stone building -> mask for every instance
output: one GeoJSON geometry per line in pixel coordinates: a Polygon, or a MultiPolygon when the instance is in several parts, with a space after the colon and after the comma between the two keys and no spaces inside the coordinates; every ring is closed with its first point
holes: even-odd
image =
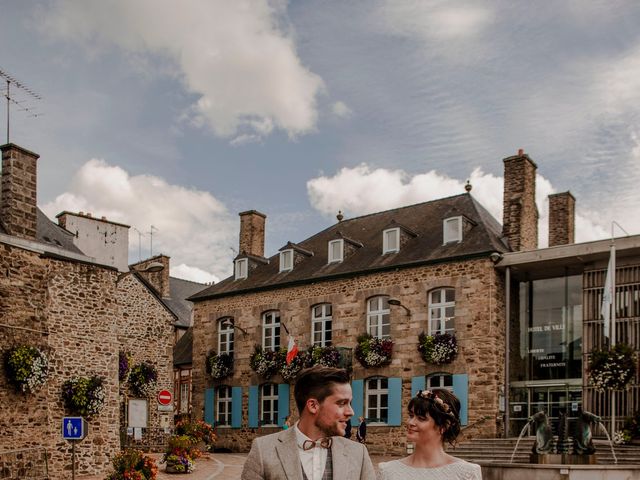
{"type": "MultiPolygon", "coordinates": [[[[70,479],[71,445],[61,437],[61,419],[67,415],[62,402],[61,385],[74,376],[100,376],[104,381],[106,396],[103,409],[89,420],[88,436],[76,445],[77,474],[103,474],[109,469],[111,457],[120,450],[122,422],[127,394],[118,379],[119,351],[129,351],[135,363],[146,361],[155,365],[158,372],[158,389],[173,389],[172,359],[175,317],[140,273],[118,272],[118,263],[98,261],[94,256],[85,254],[74,242],[76,235],[51,222],[37,207],[36,187],[38,155],[13,144],[2,145],[2,196],[0,200],[0,347],[3,353],[12,347],[20,345],[36,346],[48,353],[50,373],[44,386],[32,394],[19,393],[9,384],[5,375],[0,375],[0,403],[2,410],[0,421],[0,457],[11,479],[16,477],[18,457],[27,458],[30,453],[47,449],[50,479],[70,479]]],[[[173,412],[158,412],[156,398],[148,398],[149,430],[172,426],[173,412]]]]}

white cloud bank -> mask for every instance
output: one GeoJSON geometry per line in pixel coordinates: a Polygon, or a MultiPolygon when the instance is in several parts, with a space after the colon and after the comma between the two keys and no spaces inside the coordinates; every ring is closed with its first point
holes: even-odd
{"type": "MultiPolygon", "coordinates": [[[[333,216],[341,209],[346,216],[357,216],[446,197],[463,193],[465,181],[454,179],[433,170],[412,176],[400,169],[396,170],[381,168],[374,169],[364,163],[353,168],[343,167],[333,176],[321,176],[307,181],[307,190],[311,205],[322,214],[333,216]]],[[[502,224],[503,197],[504,178],[485,173],[479,168],[475,168],[470,175],[469,180],[473,188],[472,195],[502,224]]],[[[548,246],[548,195],[556,192],[551,183],[541,175],[537,175],[536,186],[536,197],[540,216],[539,229],[539,246],[548,246]]],[[[591,220],[592,213],[580,209],[578,199],[576,219],[576,242],[607,238],[607,230],[591,220]]]]}
{"type": "Polygon", "coordinates": [[[315,129],[317,118],[316,95],[324,88],[322,79],[301,64],[292,35],[281,26],[284,19],[286,3],[263,0],[195,0],[177,3],[169,0],[115,0],[107,2],[80,2],[69,0],[57,0],[42,15],[43,29],[55,37],[76,41],[94,52],[97,46],[114,45],[134,54],[150,54],[169,59],[177,66],[187,89],[200,96],[190,112],[190,117],[198,125],[208,125],[217,136],[253,135],[264,136],[280,128],[293,137],[315,129]]]}
{"type": "MultiPolygon", "coordinates": [[[[105,216],[110,220],[127,224],[147,233],[152,225],[158,229],[153,236],[153,254],[163,253],[171,257],[171,274],[178,277],[205,283],[217,281],[230,273],[232,261],[231,247],[237,238],[237,227],[223,204],[209,193],[170,184],[161,178],[148,175],[132,176],[120,167],[109,164],[103,160],[93,159],[83,165],[73,178],[67,191],[42,207],[45,213],[51,217],[64,210],[90,212],[95,217],[105,216]]],[[[138,253],[138,235],[132,229],[129,236],[130,252],[138,253]]],[[[148,254],[149,236],[142,238],[143,254],[148,254]]]]}

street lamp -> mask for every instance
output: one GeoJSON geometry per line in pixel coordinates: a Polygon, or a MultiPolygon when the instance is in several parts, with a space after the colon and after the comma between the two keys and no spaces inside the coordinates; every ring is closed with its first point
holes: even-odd
{"type": "Polygon", "coordinates": [[[140,269],[136,269],[132,268],[128,271],[119,274],[116,280],[116,285],[124,278],[129,275],[135,273],[156,273],[162,271],[166,267],[162,263],[158,262],[152,262],[140,269]]]}
{"type": "Polygon", "coordinates": [[[401,300],[395,299],[389,299],[388,302],[389,305],[398,306],[402,307],[406,312],[409,316],[411,316],[411,312],[409,308],[408,308],[399,301],[401,300]]]}

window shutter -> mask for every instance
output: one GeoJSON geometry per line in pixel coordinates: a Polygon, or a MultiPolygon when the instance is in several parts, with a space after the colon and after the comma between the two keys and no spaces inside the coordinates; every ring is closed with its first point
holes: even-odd
{"type": "Polygon", "coordinates": [[[402,378],[388,378],[388,425],[393,426],[400,426],[402,423],[401,417],[402,417],[402,378]]]}
{"type": "Polygon", "coordinates": [[[285,419],[289,414],[289,392],[290,388],[289,384],[278,384],[278,424],[281,428],[284,424],[285,419]]]}
{"type": "Polygon", "coordinates": [[[461,425],[468,425],[468,374],[457,374],[452,376],[453,378],[453,392],[455,396],[459,399],[461,405],[460,414],[461,425]]]}
{"type": "Polygon", "coordinates": [[[232,387],[232,415],[231,424],[232,428],[241,428],[242,418],[242,387],[232,387]]]}
{"type": "Polygon", "coordinates": [[[205,422],[213,426],[215,419],[214,411],[215,399],[215,388],[206,388],[205,393],[204,418],[205,422]]]}
{"type": "Polygon", "coordinates": [[[351,384],[352,388],[352,393],[353,397],[352,402],[352,408],[354,412],[354,416],[353,416],[356,421],[360,416],[364,416],[364,380],[353,380],[351,384]]]}
{"type": "Polygon", "coordinates": [[[420,390],[425,390],[425,376],[414,376],[416,377],[412,377],[411,386],[411,392],[412,398],[415,397],[420,390]]]}
{"type": "Polygon", "coordinates": [[[259,425],[259,386],[255,385],[249,385],[249,394],[248,417],[248,428],[257,428],[259,425]]]}

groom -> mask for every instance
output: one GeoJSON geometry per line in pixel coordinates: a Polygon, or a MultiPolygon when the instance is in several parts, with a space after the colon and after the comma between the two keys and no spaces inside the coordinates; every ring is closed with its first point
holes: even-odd
{"type": "Polygon", "coordinates": [[[345,370],[328,367],[317,366],[302,371],[298,377],[294,389],[294,395],[300,418],[299,422],[293,427],[283,431],[255,439],[244,466],[241,480],[367,480],[375,478],[374,470],[366,448],[362,445],[344,438],[347,421],[354,413],[351,407],[352,393],[348,375],[345,370]]]}

